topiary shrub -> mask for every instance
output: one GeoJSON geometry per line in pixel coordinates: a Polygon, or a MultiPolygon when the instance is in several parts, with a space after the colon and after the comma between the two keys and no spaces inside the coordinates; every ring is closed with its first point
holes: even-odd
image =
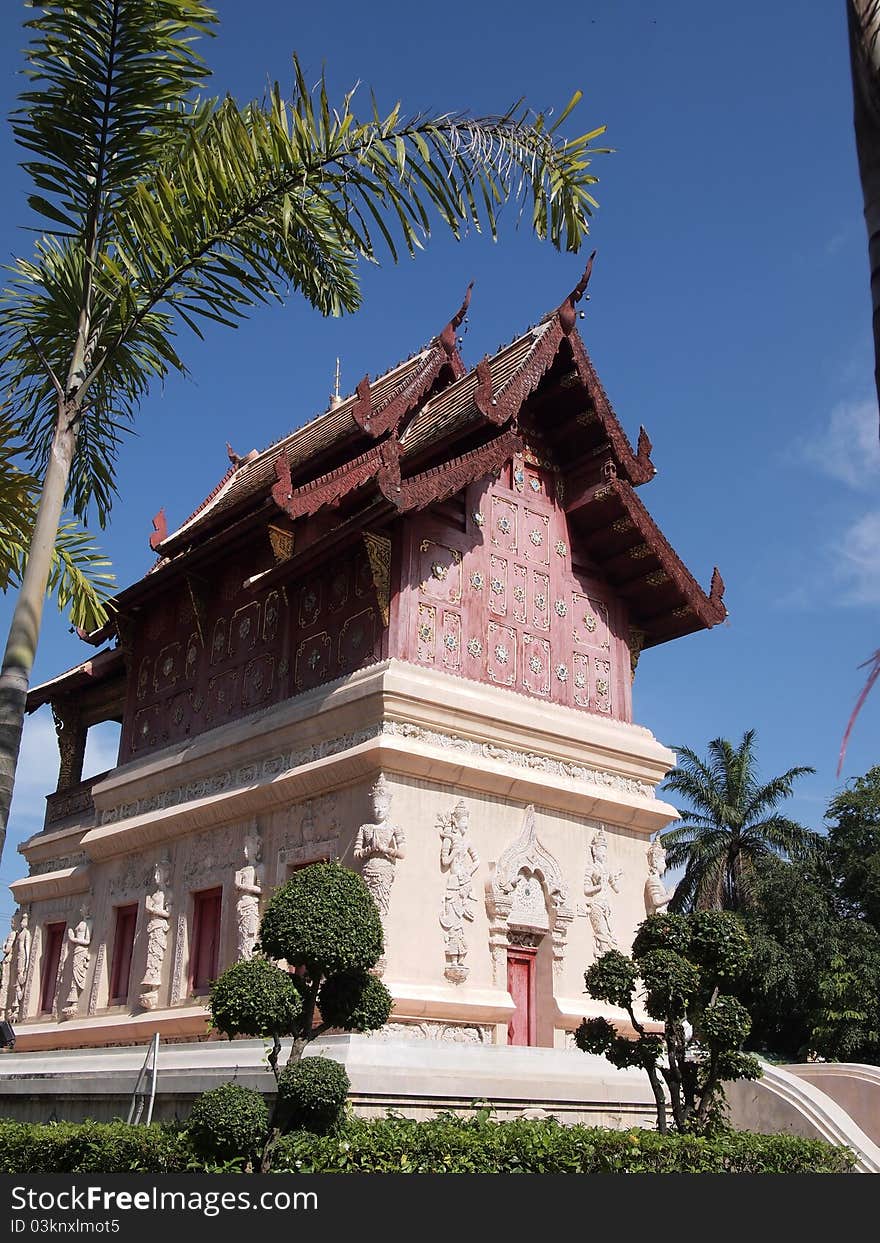
{"type": "MultiPolygon", "coordinates": [[[[272,1038],[267,1061],[279,1085],[282,1073],[279,1067],[283,1036],[291,1037],[285,1091],[292,1099],[299,1071],[294,1070],[308,1044],[332,1028],[363,1032],[381,1027],[390,1015],[392,1000],[387,988],[369,971],[383,954],[383,931],[379,910],[362,877],[336,862],[312,864],[299,872],[273,894],[261,922],[259,942],[262,955],[283,961],[297,973],[292,976],[263,958],[234,965],[213,986],[210,1005],[215,1027],[230,1036],[255,1034],[272,1038]]],[[[298,1125],[321,1129],[337,1119],[348,1086],[343,1072],[332,1063],[325,1076],[336,1076],[336,1088],[328,1077],[310,1090],[314,1108],[299,1115],[298,1125]]],[[[259,1163],[260,1172],[270,1171],[274,1149],[288,1124],[288,1103],[277,1093],[259,1163]]],[[[306,1067],[302,1074],[317,1077],[320,1072],[306,1067]]]]}
{"type": "Polygon", "coordinates": [[[306,1058],[283,1071],[278,1082],[279,1104],[286,1130],[304,1130],[317,1134],[327,1134],[334,1130],[341,1120],[350,1085],[344,1066],[331,1059],[315,1056],[306,1058]]]}
{"type": "Polygon", "coordinates": [[[215,1027],[231,1038],[235,1036],[267,1037],[288,1035],[294,1032],[302,1011],[302,997],[294,978],[277,966],[263,958],[256,957],[233,964],[212,986],[208,1005],[215,1027]]]}
{"type": "Polygon", "coordinates": [[[253,1161],[264,1142],[268,1128],[269,1114],[267,1103],[258,1091],[230,1082],[204,1092],[194,1103],[187,1126],[187,1134],[194,1149],[200,1156],[225,1160],[240,1156],[253,1161]]]}
{"type": "Polygon", "coordinates": [[[324,981],[318,995],[318,1004],[323,1020],[331,1027],[348,1031],[367,1032],[379,1029],[388,1021],[393,1003],[391,995],[381,980],[369,972],[362,970],[335,974],[324,981]]]}
{"type": "Polygon", "coordinates": [[[273,894],[262,920],[260,931],[260,947],[269,957],[286,960],[292,967],[305,967],[311,977],[368,969],[378,961],[384,948],[382,923],[377,907],[362,878],[337,862],[314,864],[297,873],[273,894]]]}

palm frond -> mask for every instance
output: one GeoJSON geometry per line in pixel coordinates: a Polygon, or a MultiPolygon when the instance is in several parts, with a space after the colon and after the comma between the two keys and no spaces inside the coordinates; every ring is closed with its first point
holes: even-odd
{"type": "MultiPolygon", "coordinates": [[[[98,548],[92,536],[73,520],[61,524],[56,538],[47,591],[56,596],[59,609],[68,614],[73,625],[90,630],[102,625],[106,620],[115,579],[109,568],[111,563],[98,548]]],[[[17,467],[15,458],[21,450],[15,427],[7,420],[0,417],[0,592],[20,585],[35,520],[39,485],[35,477],[17,467]]]]}
{"type": "Polygon", "coordinates": [[[11,116],[16,141],[30,154],[23,164],[38,192],[29,199],[33,209],[44,218],[48,232],[82,238],[92,220],[101,236],[103,219],[124,191],[179,141],[189,116],[180,103],[201,88],[209,72],[192,45],[197,37],[211,33],[217,15],[200,0],[29,0],[28,6],[38,14],[24,24],[32,39],[25,53],[30,88],[20,95],[21,106],[11,116]]]}

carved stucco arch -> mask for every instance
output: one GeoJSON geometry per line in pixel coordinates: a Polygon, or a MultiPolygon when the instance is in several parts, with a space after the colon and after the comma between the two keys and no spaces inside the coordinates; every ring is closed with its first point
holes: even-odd
{"type": "Polygon", "coordinates": [[[493,981],[497,984],[503,979],[510,929],[516,929],[551,935],[554,974],[558,975],[562,966],[568,929],[574,915],[559,863],[537,838],[534,805],[525,808],[523,827],[519,838],[504,851],[496,864],[490,864],[490,875],[486,885],[486,903],[489,920],[489,935],[493,969],[493,981]],[[540,882],[542,903],[533,902],[534,888],[530,883],[535,877],[540,882]]]}

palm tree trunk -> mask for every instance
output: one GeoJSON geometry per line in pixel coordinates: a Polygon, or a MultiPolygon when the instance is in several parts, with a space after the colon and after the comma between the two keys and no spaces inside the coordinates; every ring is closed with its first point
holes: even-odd
{"type": "Polygon", "coordinates": [[[854,103],[854,127],[868,238],[873,316],[873,331],[875,358],[875,383],[880,403],[880,0],[847,0],[850,58],[854,103]]]}
{"type": "Polygon", "coordinates": [[[52,557],[77,439],[78,400],[59,398],[56,429],[37,513],[33,537],[29,548],[21,586],[12,618],[0,675],[0,858],[5,841],[24,720],[26,698],[35,657],[47,584],[51,568],[52,557]]]}

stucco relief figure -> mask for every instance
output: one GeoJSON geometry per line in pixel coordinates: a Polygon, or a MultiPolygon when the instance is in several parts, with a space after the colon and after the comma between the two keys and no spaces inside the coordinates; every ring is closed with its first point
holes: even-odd
{"type": "Polygon", "coordinates": [[[147,952],[146,971],[141,983],[142,991],[138,1001],[144,1009],[155,1009],[158,1003],[158,992],[161,982],[161,970],[167,947],[170,918],[170,884],[171,866],[169,860],[165,859],[155,865],[153,876],[154,890],[145,897],[145,909],[148,921],[146,928],[147,952]]]}
{"type": "Polygon", "coordinates": [[[647,854],[649,873],[645,886],[645,906],[647,915],[665,913],[669,903],[673,897],[673,893],[666,890],[661,879],[666,869],[666,853],[659,839],[649,843],[647,854]]]}
{"type": "MultiPolygon", "coordinates": [[[[363,861],[362,877],[378,908],[384,924],[389,912],[391,891],[397,860],[405,857],[405,836],[402,830],[389,821],[391,794],[384,775],[380,776],[371,789],[372,806],[375,822],[361,825],[356,836],[353,853],[355,860],[363,861]]],[[[377,965],[378,972],[384,969],[384,956],[377,965]]]]}
{"type": "Polygon", "coordinates": [[[262,853],[262,843],[258,835],[251,834],[245,837],[244,846],[245,865],[236,871],[234,881],[237,898],[236,904],[237,956],[239,960],[252,958],[259,930],[260,919],[259,902],[262,892],[263,868],[261,863],[262,853]]]}
{"type": "Polygon", "coordinates": [[[31,952],[32,938],[28,924],[29,920],[27,911],[22,911],[19,917],[19,925],[13,954],[14,972],[10,988],[10,992],[13,998],[9,1013],[10,1022],[18,1021],[22,1016],[23,1001],[31,952]]]}
{"type": "Polygon", "coordinates": [[[591,857],[587,865],[584,880],[584,893],[589,900],[587,907],[594,936],[595,948],[597,957],[612,949],[617,948],[617,941],[611,925],[611,894],[619,892],[619,882],[622,875],[622,870],[612,872],[607,865],[607,839],[604,829],[600,828],[593,836],[590,849],[591,857]]]}
{"type": "Polygon", "coordinates": [[[464,933],[464,921],[474,921],[477,901],[472,891],[472,881],[480,863],[479,856],[469,840],[469,812],[463,801],[459,800],[451,814],[440,818],[441,846],[441,869],[447,870],[446,887],[440,921],[444,932],[446,963],[445,977],[454,983],[461,983],[467,978],[468,968],[464,965],[467,949],[464,933]]]}
{"type": "Polygon", "coordinates": [[[62,1015],[68,1018],[73,1016],[77,1013],[80,996],[85,986],[86,976],[90,958],[90,947],[92,932],[89,903],[85,902],[80,909],[81,919],[73,929],[68,929],[67,934],[72,950],[71,983],[62,1015]]]}
{"type": "Polygon", "coordinates": [[[13,915],[9,932],[0,951],[0,1017],[5,1017],[14,997],[10,999],[9,995],[14,968],[14,952],[17,930],[17,915],[13,915]]]}

